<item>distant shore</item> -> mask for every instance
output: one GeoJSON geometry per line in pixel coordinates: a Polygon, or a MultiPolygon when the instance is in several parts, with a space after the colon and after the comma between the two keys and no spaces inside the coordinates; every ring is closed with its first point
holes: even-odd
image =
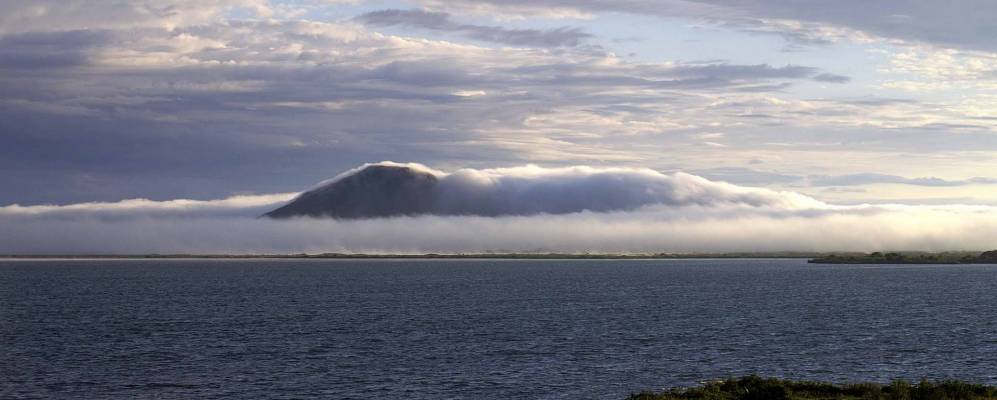
{"type": "Polygon", "coordinates": [[[818,264],[997,264],[997,250],[982,252],[947,252],[935,253],[913,252],[876,252],[865,254],[848,254],[844,255],[834,254],[826,255],[813,258],[808,262],[818,264]]]}
{"type": "Polygon", "coordinates": [[[16,254],[0,255],[0,259],[16,260],[67,259],[509,259],[542,260],[564,259],[573,260],[649,260],[712,259],[807,259],[810,264],[997,264],[997,250],[982,252],[952,252],[930,253],[926,252],[850,253],[776,252],[696,253],[615,254],[611,253],[514,253],[510,252],[397,254],[378,253],[254,254],[105,254],[16,254]]]}
{"type": "Polygon", "coordinates": [[[294,254],[28,254],[0,255],[0,259],[595,259],[620,260],[635,259],[711,259],[715,258],[734,259],[772,258],[787,259],[809,259],[823,255],[818,253],[789,252],[753,253],[667,253],[645,254],[573,253],[496,253],[456,253],[396,254],[346,253],[294,254]]]}

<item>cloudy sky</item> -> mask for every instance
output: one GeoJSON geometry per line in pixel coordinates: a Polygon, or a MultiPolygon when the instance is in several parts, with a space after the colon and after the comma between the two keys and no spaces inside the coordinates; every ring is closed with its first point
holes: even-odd
{"type": "MultiPolygon", "coordinates": [[[[938,220],[940,212],[982,212],[997,204],[997,23],[997,3],[989,0],[936,1],[658,0],[447,0],[379,1],[323,0],[10,0],[0,3],[0,140],[0,218],[54,213],[32,227],[39,237],[56,230],[69,213],[106,204],[111,212],[168,207],[197,208],[196,215],[243,206],[255,213],[337,174],[370,161],[417,162],[442,171],[484,170],[532,165],[553,170],[577,165],[696,175],[710,181],[807,197],[825,210],[845,206],[858,215],[880,205],[888,214],[901,205],[938,220]]],[[[51,245],[23,238],[1,251],[55,251],[51,245]]],[[[368,250],[379,246],[320,243],[294,249],[357,248],[368,250]]],[[[252,243],[229,244],[202,250],[253,250],[252,243]]],[[[881,246],[913,246],[927,243],[898,238],[881,246]]],[[[580,237],[551,247],[586,248],[580,237]]],[[[394,250],[439,249],[447,246],[411,246],[394,250]]],[[[485,219],[481,224],[516,224],[485,219]]],[[[72,250],[105,249],[96,244],[72,250]]],[[[720,248],[746,247],[733,241],[720,248]]],[[[784,247],[815,248],[812,243],[784,247]]]]}

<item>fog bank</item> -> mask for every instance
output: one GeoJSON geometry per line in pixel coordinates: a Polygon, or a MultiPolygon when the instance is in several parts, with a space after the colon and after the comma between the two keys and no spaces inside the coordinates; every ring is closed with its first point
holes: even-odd
{"type": "MultiPolygon", "coordinates": [[[[295,194],[243,196],[208,201],[182,200],[163,201],[129,200],[113,203],[90,203],[56,206],[0,206],[0,254],[185,253],[278,253],[365,252],[370,253],[541,252],[684,252],[950,250],[982,250],[997,247],[992,238],[997,236],[997,209],[989,206],[953,205],[931,206],[883,205],[837,206],[794,193],[729,185],[686,174],[665,175],[649,170],[598,169],[586,167],[547,169],[533,166],[516,169],[488,170],[466,170],[444,175],[491,185],[514,176],[523,183],[540,176],[549,187],[574,188],[608,180],[625,193],[624,199],[641,198],[652,181],[656,198],[681,198],[685,201],[655,202],[612,211],[585,211],[557,214],[487,216],[475,215],[427,215],[358,219],[309,218],[269,219],[256,216],[293,198],[295,194]]],[[[564,196],[578,195],[576,189],[566,190],[564,196]]],[[[557,195],[542,198],[559,202],[557,195]]]]}

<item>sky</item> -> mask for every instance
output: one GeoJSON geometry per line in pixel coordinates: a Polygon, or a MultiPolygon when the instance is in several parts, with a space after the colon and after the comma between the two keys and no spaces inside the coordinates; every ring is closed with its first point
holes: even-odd
{"type": "Polygon", "coordinates": [[[577,251],[854,250],[916,247],[938,249],[997,247],[973,235],[997,236],[992,207],[997,207],[997,25],[997,3],[988,0],[936,1],[662,0],[424,0],[402,1],[300,0],[10,0],[0,3],[0,183],[0,222],[19,231],[0,236],[0,252],[367,251],[459,251],[544,249],[577,251]],[[445,176],[466,171],[518,180],[526,167],[536,169],[529,177],[563,175],[564,168],[589,168],[586,173],[659,174],[664,177],[689,176],[736,191],[759,190],[807,199],[805,208],[769,204],[716,206],[659,204],[635,210],[494,218],[479,216],[429,216],[361,221],[259,221],[253,218],[321,182],[356,167],[383,161],[418,164],[445,176]],[[433,238],[407,239],[408,226],[438,226],[433,238]],[[879,224],[875,231],[849,238],[847,224],[879,224]],[[576,233],[578,226],[615,226],[599,235],[576,233]],[[751,240],[731,226],[756,228],[751,240]],[[244,236],[208,240],[237,229],[244,236]],[[468,240],[469,226],[484,234],[468,240]],[[804,226],[824,228],[803,234],[804,226]]]}

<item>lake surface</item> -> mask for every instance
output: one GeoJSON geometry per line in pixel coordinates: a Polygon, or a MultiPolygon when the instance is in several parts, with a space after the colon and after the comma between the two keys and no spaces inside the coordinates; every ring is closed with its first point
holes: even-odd
{"type": "Polygon", "coordinates": [[[807,265],[804,260],[547,260],[541,261],[505,260],[107,260],[103,261],[0,261],[0,398],[282,398],[525,399],[622,399],[634,391],[693,384],[706,379],[753,373],[791,378],[839,381],[887,381],[893,378],[958,378],[997,385],[997,266],[919,266],[807,265]]]}

